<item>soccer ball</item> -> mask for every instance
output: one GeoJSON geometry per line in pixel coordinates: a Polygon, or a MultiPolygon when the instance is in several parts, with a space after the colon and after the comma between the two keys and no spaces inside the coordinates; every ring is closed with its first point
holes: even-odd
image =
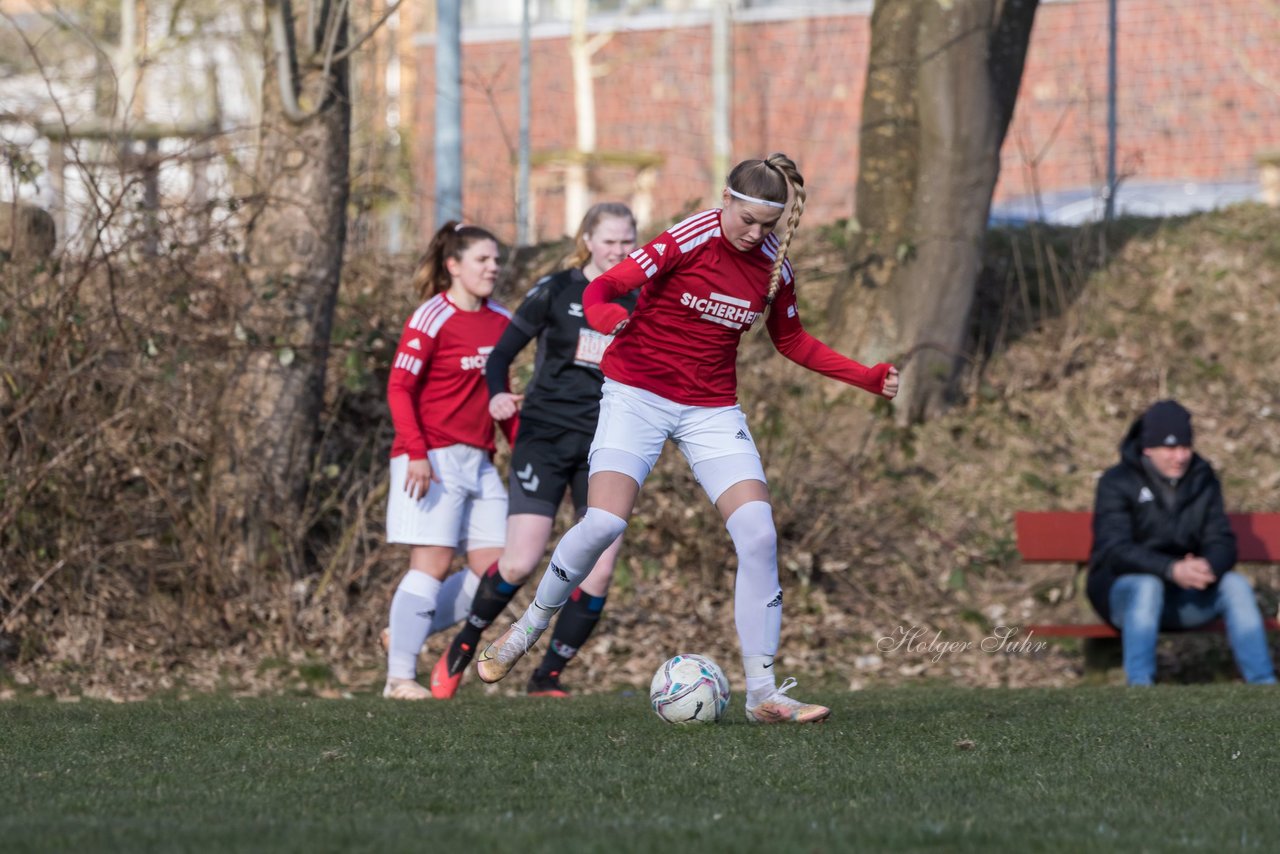
{"type": "Polygon", "coordinates": [[[716,723],[722,716],[729,702],[730,692],[728,681],[720,667],[708,657],[696,654],[678,654],[662,664],[653,677],[650,688],[650,703],[657,716],[668,724],[716,723]]]}

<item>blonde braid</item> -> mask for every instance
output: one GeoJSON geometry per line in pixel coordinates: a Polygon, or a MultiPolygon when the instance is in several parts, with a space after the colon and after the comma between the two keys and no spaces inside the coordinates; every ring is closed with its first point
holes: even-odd
{"type": "Polygon", "coordinates": [[[771,167],[778,171],[785,180],[791,192],[791,212],[784,232],[780,239],[770,276],[765,305],[772,305],[780,285],[782,269],[790,245],[805,207],[806,193],[803,186],[804,180],[793,161],[783,153],[773,153],[764,161],[771,167]]]}

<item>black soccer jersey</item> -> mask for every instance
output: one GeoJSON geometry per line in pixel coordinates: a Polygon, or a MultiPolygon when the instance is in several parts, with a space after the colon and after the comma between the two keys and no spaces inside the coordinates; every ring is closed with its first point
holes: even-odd
{"type": "MultiPolygon", "coordinates": [[[[520,417],[586,433],[594,433],[598,418],[603,376],[599,363],[612,337],[596,332],[588,326],[583,313],[582,296],[588,282],[581,269],[574,267],[540,279],[529,291],[486,362],[486,378],[490,396],[507,391],[509,367],[516,356],[535,336],[539,339],[533,376],[526,389],[520,417]]],[[[631,292],[614,301],[631,311],[636,303],[637,293],[631,292]]]]}

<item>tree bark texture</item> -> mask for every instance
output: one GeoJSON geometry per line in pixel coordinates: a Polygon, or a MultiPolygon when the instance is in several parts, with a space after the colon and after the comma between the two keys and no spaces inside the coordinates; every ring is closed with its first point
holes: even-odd
{"type": "Polygon", "coordinates": [[[902,371],[902,390],[895,403],[899,422],[910,423],[930,418],[951,404],[960,370],[968,359],[963,352],[993,191],[999,174],[999,153],[1012,115],[1038,0],[881,0],[873,11],[870,60],[864,104],[856,217],[849,230],[849,276],[832,298],[830,313],[837,342],[868,361],[895,360],[902,371]]]}
{"type": "Polygon", "coordinates": [[[221,401],[224,445],[216,461],[218,513],[226,546],[223,556],[234,572],[280,562],[295,568],[302,532],[298,523],[308,485],[323,402],[326,362],[344,252],[349,184],[350,128],[349,84],[346,60],[333,61],[326,75],[316,62],[299,61],[299,52],[321,57],[325,49],[324,22],[339,14],[332,52],[341,52],[347,40],[346,4],[321,2],[316,33],[296,33],[291,6],[283,6],[289,29],[293,85],[306,118],[292,122],[287,116],[274,54],[267,57],[254,203],[246,239],[243,291],[233,334],[234,370],[221,401]]]}

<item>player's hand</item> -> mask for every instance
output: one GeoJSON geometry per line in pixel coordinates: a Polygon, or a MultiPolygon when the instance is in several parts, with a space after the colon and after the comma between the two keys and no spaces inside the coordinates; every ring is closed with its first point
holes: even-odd
{"type": "Polygon", "coordinates": [[[893,399],[899,391],[899,372],[895,367],[890,366],[885,378],[881,393],[886,399],[893,399]]]}
{"type": "Polygon", "coordinates": [[[406,476],[405,491],[412,500],[419,500],[425,497],[432,482],[440,483],[440,479],[433,469],[428,459],[410,460],[406,476]]]}
{"type": "Polygon", "coordinates": [[[1189,554],[1182,559],[1174,563],[1171,575],[1173,582],[1184,589],[1204,590],[1213,583],[1216,579],[1211,567],[1205,559],[1189,554]]]}
{"type": "Polygon", "coordinates": [[[515,416],[519,411],[525,395],[503,392],[491,397],[489,403],[489,413],[494,420],[500,422],[505,421],[515,416]]]}
{"type": "Polygon", "coordinates": [[[630,316],[626,309],[620,305],[611,302],[591,306],[585,309],[585,316],[589,325],[596,331],[607,334],[615,334],[621,330],[629,320],[630,316]]]}

